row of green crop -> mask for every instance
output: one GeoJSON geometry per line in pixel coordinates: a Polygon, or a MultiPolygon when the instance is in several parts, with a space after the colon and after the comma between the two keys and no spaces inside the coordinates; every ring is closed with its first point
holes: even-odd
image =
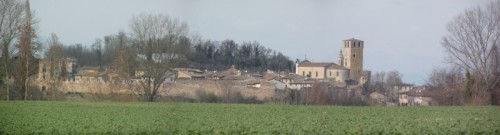
{"type": "Polygon", "coordinates": [[[416,133],[431,134],[500,134],[500,107],[494,107],[352,107],[312,106],[270,105],[209,104],[175,103],[91,103],[69,102],[0,102],[0,134],[66,134],[70,133],[85,134],[190,134],[412,134],[416,133]]]}

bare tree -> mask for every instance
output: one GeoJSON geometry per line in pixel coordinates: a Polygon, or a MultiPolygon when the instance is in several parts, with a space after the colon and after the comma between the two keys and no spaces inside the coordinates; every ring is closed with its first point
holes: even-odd
{"type": "Polygon", "coordinates": [[[135,74],[133,74],[135,70],[137,62],[136,63],[136,58],[137,57],[133,56],[137,54],[131,49],[127,48],[119,50],[119,51],[116,57],[113,62],[113,69],[119,72],[117,72],[119,77],[122,78],[127,79],[133,76],[135,74]]]}
{"type": "Polygon", "coordinates": [[[399,92],[398,94],[399,90],[400,89],[396,89],[395,86],[400,86],[404,84],[402,80],[402,76],[404,76],[398,72],[400,71],[394,70],[387,72],[386,81],[385,80],[387,87],[388,87],[386,92],[386,96],[388,96],[392,102],[396,102],[398,100],[399,92]]]}
{"type": "Polygon", "coordinates": [[[45,64],[41,66],[47,66],[48,72],[48,85],[49,83],[48,91],[50,92],[51,96],[52,99],[56,99],[56,94],[58,89],[57,89],[60,85],[66,78],[67,72],[65,59],[64,48],[60,42],[58,37],[55,33],[51,33],[51,37],[48,41],[49,47],[46,53],[46,57],[45,58],[42,62],[45,64]]]}
{"type": "Polygon", "coordinates": [[[104,50],[103,55],[104,59],[104,63],[113,63],[118,56],[121,50],[128,47],[132,46],[130,38],[129,38],[125,32],[120,31],[118,34],[114,35],[109,35],[104,37],[104,50]]]}
{"type": "Polygon", "coordinates": [[[465,81],[462,71],[461,70],[457,68],[453,68],[449,70],[445,68],[440,68],[442,69],[434,69],[429,76],[429,77],[426,82],[428,86],[433,87],[437,90],[450,91],[452,91],[460,89],[462,89],[458,87],[463,85],[465,81]]]}
{"type": "Polygon", "coordinates": [[[26,0],[25,7],[25,17],[23,21],[24,24],[21,27],[21,35],[20,35],[18,44],[16,46],[18,50],[18,61],[19,66],[18,75],[19,79],[17,84],[21,85],[22,84],[24,86],[21,86],[21,91],[25,93],[21,96],[25,100],[27,100],[28,96],[29,87],[29,80],[31,75],[33,75],[33,72],[29,72],[36,68],[32,65],[36,66],[34,56],[36,48],[37,49],[39,49],[35,46],[35,42],[32,41],[36,37],[35,33],[36,33],[33,27],[34,21],[30,8],[29,2],[30,1],[26,0]]]}
{"type": "Polygon", "coordinates": [[[95,59],[93,60],[97,61],[97,65],[101,66],[104,65],[103,61],[102,52],[103,54],[102,50],[102,46],[101,44],[102,40],[99,38],[97,38],[92,45],[91,50],[92,50],[92,54],[94,54],[95,59]]]}
{"type": "Polygon", "coordinates": [[[369,89],[370,93],[373,92],[379,92],[384,94],[386,92],[387,88],[387,86],[385,82],[386,78],[386,73],[383,71],[379,72],[375,72],[373,76],[371,77],[370,82],[369,89]]]}
{"type": "Polygon", "coordinates": [[[125,80],[127,80],[134,76],[134,72],[137,67],[137,50],[133,48],[133,47],[130,42],[131,42],[130,38],[123,32],[119,32],[116,36],[111,36],[105,37],[109,40],[112,40],[107,44],[118,44],[113,48],[111,45],[107,47],[107,51],[111,54],[106,54],[112,61],[112,67],[114,71],[116,71],[118,79],[125,80]]]}
{"type": "Polygon", "coordinates": [[[497,75],[500,69],[500,55],[498,50],[500,45],[500,1],[497,0],[488,4],[486,7],[477,7],[466,11],[455,18],[447,27],[449,34],[443,37],[442,44],[448,54],[448,62],[470,72],[473,77],[481,87],[475,90],[473,100],[484,100],[482,101],[476,101],[482,104],[492,104],[493,99],[492,89],[500,82],[500,76],[497,75]]]}
{"type": "Polygon", "coordinates": [[[10,77],[10,60],[12,52],[11,46],[14,39],[17,38],[20,32],[19,28],[22,24],[23,20],[23,16],[24,6],[22,3],[18,3],[18,1],[10,0],[0,0],[0,43],[2,62],[2,72],[3,77],[1,78],[6,85],[6,99],[9,100],[10,90],[10,85],[8,81],[10,77]]]}
{"type": "Polygon", "coordinates": [[[130,25],[132,30],[132,34],[139,44],[140,48],[139,53],[142,57],[141,65],[145,72],[143,76],[145,79],[142,83],[142,91],[137,94],[142,95],[144,101],[154,101],[157,96],[159,88],[166,80],[175,76],[174,68],[184,59],[182,54],[185,53],[180,51],[181,45],[179,40],[188,33],[188,28],[187,24],[176,19],[173,19],[166,15],[158,14],[160,15],[153,15],[144,14],[132,18],[130,25]]]}
{"type": "Polygon", "coordinates": [[[445,68],[438,68],[433,70],[426,81],[426,87],[433,92],[433,96],[432,94],[433,99],[437,101],[441,105],[464,105],[464,98],[468,97],[464,93],[465,84],[466,80],[463,73],[460,69],[456,68],[449,69],[445,68]]]}
{"type": "Polygon", "coordinates": [[[392,70],[387,73],[386,83],[391,87],[403,84],[403,83],[402,79],[403,75],[399,73],[400,72],[396,70],[392,70]]]}

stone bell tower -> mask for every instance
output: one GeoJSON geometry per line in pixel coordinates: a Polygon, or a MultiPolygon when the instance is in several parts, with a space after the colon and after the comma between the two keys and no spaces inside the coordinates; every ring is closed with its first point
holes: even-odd
{"type": "MultiPolygon", "coordinates": [[[[343,47],[342,52],[344,60],[342,61],[342,65],[350,70],[349,74],[349,78],[356,81],[360,81],[361,76],[363,71],[363,55],[364,41],[352,38],[353,39],[349,39],[343,40],[343,47]]],[[[339,65],[341,64],[340,62],[339,65]]]]}
{"type": "Polygon", "coordinates": [[[338,59],[338,63],[337,64],[341,66],[344,66],[343,62],[344,64],[344,57],[342,52],[342,48],[339,53],[338,59]]]}

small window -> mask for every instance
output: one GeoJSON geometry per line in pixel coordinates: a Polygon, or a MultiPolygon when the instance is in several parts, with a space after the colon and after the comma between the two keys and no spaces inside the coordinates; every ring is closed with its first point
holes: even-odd
{"type": "Polygon", "coordinates": [[[310,77],[312,75],[311,70],[308,75],[310,77]]]}
{"type": "Polygon", "coordinates": [[[304,70],[302,75],[305,76],[305,72],[304,70]]]}
{"type": "Polygon", "coordinates": [[[316,77],[318,77],[318,72],[316,72],[316,77]]]}
{"type": "Polygon", "coordinates": [[[330,70],[329,75],[330,76],[332,76],[332,72],[330,70]]]}
{"type": "Polygon", "coordinates": [[[339,75],[339,72],[337,70],[336,74],[338,78],[339,75]]]}
{"type": "Polygon", "coordinates": [[[353,54],[353,58],[357,57],[356,56],[356,54],[353,54]]]}

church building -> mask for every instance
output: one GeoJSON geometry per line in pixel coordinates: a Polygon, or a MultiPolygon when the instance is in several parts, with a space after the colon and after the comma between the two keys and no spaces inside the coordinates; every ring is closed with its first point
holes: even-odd
{"type": "Polygon", "coordinates": [[[364,41],[352,38],[352,39],[343,40],[343,44],[342,48],[338,57],[338,63],[328,62],[311,62],[307,60],[300,62],[296,63],[296,74],[303,76],[312,78],[317,79],[333,79],[339,82],[343,82],[347,80],[351,80],[360,81],[362,76],[363,68],[363,53],[364,41]]]}

